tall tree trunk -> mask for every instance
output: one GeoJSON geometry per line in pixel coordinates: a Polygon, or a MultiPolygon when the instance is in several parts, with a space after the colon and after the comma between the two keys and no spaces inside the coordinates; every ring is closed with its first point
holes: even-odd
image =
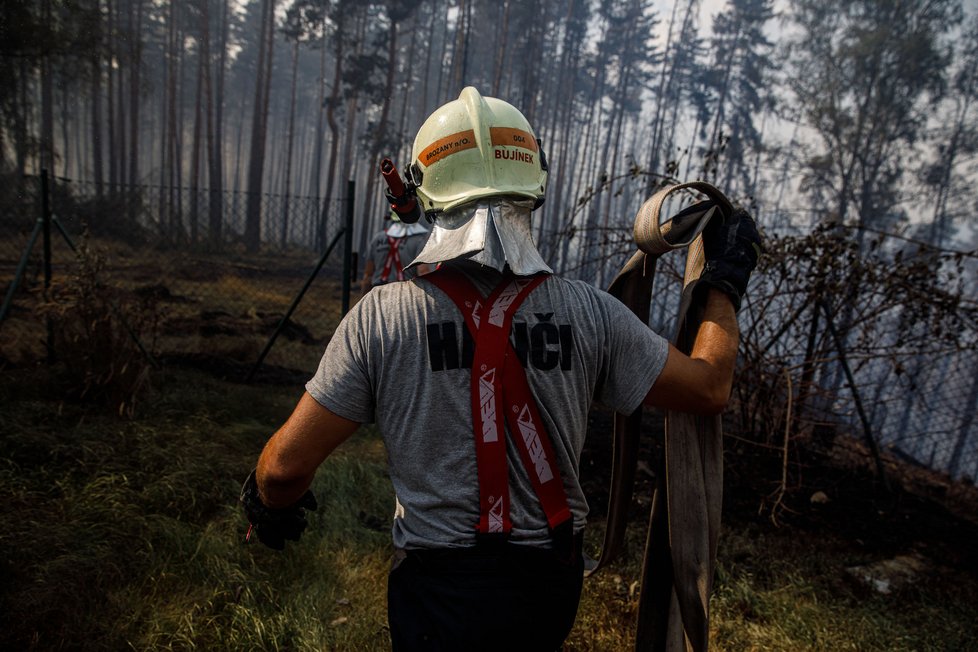
{"type": "MultiPolygon", "coordinates": [[[[617,176],[623,128],[625,120],[625,106],[629,83],[631,76],[631,69],[629,65],[621,74],[621,80],[617,95],[617,109],[611,125],[614,137],[609,137],[606,142],[611,143],[610,155],[606,145],[606,161],[610,163],[610,167],[608,171],[609,179],[613,179],[617,176]]],[[[598,287],[607,287],[605,275],[608,270],[608,250],[609,242],[607,234],[610,225],[609,221],[612,214],[612,201],[615,195],[610,185],[604,195],[604,207],[601,220],[602,229],[605,233],[601,240],[600,257],[598,272],[598,287]]]]}
{"type": "MultiPolygon", "coordinates": [[[[666,42],[664,47],[658,89],[656,93],[656,105],[652,121],[652,126],[647,167],[647,171],[651,173],[658,173],[663,118],[666,106],[666,99],[667,89],[671,84],[672,71],[670,67],[671,58],[674,57],[672,45],[677,12],[680,3],[674,1],[666,34],[666,42]]],[[[654,190],[655,182],[651,176],[647,184],[646,194],[651,195],[654,190]]]]}
{"type": "Polygon", "coordinates": [[[162,48],[163,60],[163,78],[162,93],[160,99],[160,122],[162,126],[160,141],[160,160],[158,169],[160,192],[159,228],[162,235],[165,239],[168,234],[172,234],[172,212],[168,206],[171,199],[172,172],[169,168],[171,151],[170,144],[170,102],[172,85],[175,31],[175,21],[173,0],[168,3],[168,13],[165,21],[166,31],[165,41],[162,48]]]}
{"type": "MultiPolygon", "coordinates": [[[[91,119],[89,114],[90,106],[82,104],[79,111],[74,117],[74,124],[71,130],[73,143],[72,149],[73,153],[72,169],[76,178],[90,180],[91,174],[87,166],[88,160],[89,145],[88,140],[90,134],[85,127],[90,124],[91,119]]],[[[80,102],[81,97],[74,97],[75,102],[80,102]]]]}
{"type": "MultiPolygon", "coordinates": [[[[318,78],[319,82],[317,86],[316,121],[314,136],[314,155],[312,167],[311,196],[319,197],[322,172],[322,159],[324,132],[324,114],[326,67],[327,40],[326,35],[326,16],[324,12],[320,26],[322,33],[322,41],[320,49],[319,74],[318,78]]],[[[337,41],[342,40],[337,37],[337,41]]]]}
{"type": "Polygon", "coordinates": [[[261,217],[265,147],[269,101],[269,85],[271,72],[274,28],[274,0],[262,0],[262,15],[259,52],[257,66],[248,173],[248,190],[244,239],[245,248],[248,253],[257,253],[261,243],[261,217]]]}
{"type": "MultiPolygon", "coordinates": [[[[232,178],[233,190],[237,194],[241,189],[241,172],[243,144],[243,135],[245,124],[246,102],[239,102],[239,108],[237,124],[237,132],[235,146],[235,160],[234,173],[232,178]]],[[[232,212],[234,215],[238,215],[237,204],[232,212]]]]}
{"type": "MultiPolygon", "coordinates": [[[[47,171],[49,175],[55,175],[54,165],[55,161],[53,115],[53,69],[50,54],[43,54],[40,65],[41,83],[41,121],[40,144],[40,168],[47,171]]],[[[51,0],[41,0],[41,15],[44,23],[50,25],[52,20],[51,0]]]]}
{"type": "MultiPolygon", "coordinates": [[[[210,132],[211,136],[207,146],[209,200],[208,207],[208,223],[212,242],[219,243],[223,234],[224,189],[224,112],[225,74],[227,63],[227,53],[229,22],[229,0],[220,0],[220,22],[221,26],[216,76],[213,84],[208,84],[207,100],[206,107],[210,132]]],[[[208,82],[210,82],[210,58],[208,58],[208,82]]]]}
{"type": "MultiPolygon", "coordinates": [[[[394,80],[397,67],[397,27],[398,21],[392,16],[388,36],[388,60],[383,105],[373,141],[368,162],[368,174],[378,167],[381,148],[388,144],[387,127],[393,95],[394,80]]],[[[374,210],[374,193],[378,183],[367,183],[363,226],[361,230],[358,251],[366,251],[368,240],[372,234],[370,227],[373,222],[372,214],[374,210]]]]}
{"type": "MultiPolygon", "coordinates": [[[[586,103],[588,108],[583,122],[585,130],[579,146],[575,147],[571,164],[574,170],[572,178],[576,180],[595,179],[594,171],[590,169],[591,163],[594,159],[593,153],[597,147],[596,124],[600,122],[600,118],[595,117],[596,113],[600,115],[600,102],[602,81],[596,77],[592,82],[590,99],[586,103]]],[[[577,215],[569,216],[569,221],[580,222],[580,226],[572,225],[576,230],[575,242],[577,262],[575,277],[581,278],[585,275],[583,271],[587,249],[594,236],[588,231],[586,221],[587,213],[583,206],[577,215]]],[[[570,250],[570,238],[564,244],[562,256],[565,260],[569,260],[570,250]]]]}
{"type": "MultiPolygon", "coordinates": [[[[729,92],[730,81],[736,53],[739,47],[740,32],[723,36],[727,46],[723,59],[724,63],[721,82],[718,95],[716,99],[713,120],[713,125],[709,139],[706,145],[707,154],[704,160],[702,172],[704,179],[718,181],[719,163],[718,159],[721,146],[722,127],[725,121],[725,109],[729,92]]],[[[742,24],[738,22],[738,31],[742,24]]]]}
{"type": "MultiPolygon", "coordinates": [[[[649,149],[648,170],[653,173],[670,173],[671,160],[663,159],[663,153],[672,153],[679,107],[682,103],[682,83],[683,65],[694,43],[695,26],[699,11],[699,0],[687,0],[678,33],[674,29],[679,3],[674,3],[669,25],[666,47],[663,54],[663,61],[656,107],[652,128],[652,141],[649,149]]],[[[655,189],[657,181],[655,177],[649,176],[646,193],[651,194],[655,189]]]]}
{"type": "MultiPolygon", "coordinates": [[[[580,48],[579,41],[572,27],[575,10],[575,0],[568,0],[561,60],[556,76],[565,81],[557,85],[557,94],[551,127],[548,132],[550,147],[547,151],[550,158],[552,171],[556,176],[551,178],[548,184],[550,188],[561,189],[561,192],[548,192],[547,209],[552,224],[563,216],[569,199],[573,199],[573,195],[564,188],[572,178],[568,173],[568,155],[572,148],[566,144],[570,140],[574,115],[576,85],[575,75],[579,64],[580,48]],[[559,150],[554,146],[559,143],[559,150]]],[[[562,234],[562,242],[553,242],[553,234],[549,240],[544,240],[543,220],[538,235],[538,243],[543,246],[542,250],[546,260],[559,252],[557,246],[567,244],[570,239],[570,234],[561,229],[559,223],[556,231],[562,234]]],[[[558,263],[562,267],[567,263],[561,258],[558,263]]]]}
{"type": "MultiPolygon", "coordinates": [[[[102,44],[99,31],[96,38],[96,46],[92,49],[91,60],[91,145],[93,178],[97,197],[101,198],[103,190],[103,162],[101,136],[102,131],[101,120],[101,79],[102,75],[100,53],[102,44]]],[[[96,30],[101,30],[101,20],[95,20],[96,30]]],[[[99,2],[96,2],[96,7],[99,8],[99,2]]]]}
{"type": "MultiPolygon", "coordinates": [[[[566,68],[566,62],[571,53],[566,50],[566,39],[559,38],[561,30],[567,31],[568,26],[562,23],[563,17],[555,15],[553,26],[549,31],[548,41],[549,45],[545,49],[547,53],[544,58],[546,65],[542,78],[541,97],[541,105],[537,115],[537,120],[535,125],[537,136],[546,143],[550,143],[553,138],[557,123],[557,119],[560,109],[561,98],[565,92],[564,87],[574,85],[567,79],[562,77],[566,68]],[[560,57],[552,56],[560,50],[560,57]]],[[[557,153],[555,149],[552,153],[555,161],[557,153]]]]}
{"type": "Polygon", "coordinates": [[[88,166],[88,153],[92,150],[88,140],[92,134],[85,128],[92,123],[91,106],[87,104],[81,103],[81,97],[76,97],[75,101],[80,103],[78,107],[78,112],[75,117],[74,126],[71,131],[72,135],[74,158],[72,165],[77,179],[92,179],[91,170],[88,166]]]}
{"type": "Polygon", "coordinates": [[[15,128],[14,132],[15,142],[15,160],[16,170],[19,176],[23,177],[27,172],[29,131],[28,124],[30,112],[30,106],[28,98],[28,89],[30,85],[30,76],[26,58],[22,58],[19,64],[19,91],[16,103],[15,128]]]}
{"type": "MultiPolygon", "coordinates": [[[[297,75],[299,48],[299,42],[297,38],[293,45],[290,96],[286,159],[285,164],[285,176],[283,194],[287,196],[291,194],[291,179],[295,122],[297,75]]],[[[285,248],[287,244],[289,221],[289,202],[286,198],[283,204],[281,230],[281,248],[285,248]]]]}
{"type": "MultiPolygon", "coordinates": [[[[449,60],[449,52],[454,52],[448,38],[448,15],[451,11],[452,7],[450,2],[445,2],[445,18],[442,22],[441,35],[441,56],[437,59],[438,71],[438,84],[435,88],[435,99],[434,104],[439,104],[447,94],[441,87],[445,82],[446,72],[451,79],[451,68],[444,63],[449,60]]],[[[429,107],[425,105],[423,114],[428,115],[429,107]]]]}
{"type": "MultiPolygon", "coordinates": [[[[212,75],[211,39],[210,34],[211,25],[210,0],[201,0],[201,28],[199,82],[204,97],[198,96],[197,120],[202,115],[205,145],[205,152],[208,180],[207,243],[210,250],[215,251],[220,249],[223,235],[222,231],[223,223],[221,211],[214,211],[215,195],[219,195],[219,191],[214,185],[220,186],[220,174],[215,174],[214,163],[215,151],[221,147],[217,140],[215,130],[214,105],[214,93],[212,75]]],[[[200,137],[198,132],[194,137],[200,137]]]]}
{"type": "Polygon", "coordinates": [[[336,109],[340,100],[342,80],[343,58],[343,39],[338,36],[344,32],[348,17],[344,11],[335,17],[336,22],[333,85],[327,111],[327,123],[331,134],[330,155],[326,178],[326,189],[322,204],[319,228],[317,229],[318,249],[324,249],[326,245],[330,210],[337,206],[336,199],[333,195],[338,162],[340,137],[338,124],[336,118],[336,109]]]}
{"type": "Polygon", "coordinates": [[[181,212],[178,190],[178,168],[180,164],[180,159],[178,153],[178,137],[179,125],[177,113],[177,106],[178,90],[180,46],[183,41],[178,38],[181,34],[179,27],[180,21],[179,12],[175,11],[171,0],[171,52],[168,63],[170,75],[167,112],[169,122],[167,127],[168,137],[166,145],[168,153],[167,174],[168,180],[169,208],[171,212],[171,234],[181,242],[186,240],[186,234],[181,212]]]}
{"type": "Polygon", "coordinates": [[[453,50],[451,80],[452,88],[456,90],[461,88],[467,72],[466,67],[468,34],[471,11],[471,0],[458,0],[458,6],[455,39],[453,50]]]}
{"type": "Polygon", "coordinates": [[[61,137],[63,148],[61,155],[62,157],[62,176],[66,178],[70,178],[70,160],[71,154],[70,145],[71,119],[72,113],[69,109],[69,101],[71,94],[71,90],[68,81],[63,74],[60,74],[60,111],[61,137]]]}
{"type": "MultiPolygon", "coordinates": [[[[435,29],[437,22],[438,10],[437,3],[431,3],[429,20],[427,29],[424,33],[428,35],[428,41],[426,51],[425,63],[422,80],[422,89],[418,96],[419,103],[417,110],[419,116],[427,116],[429,108],[429,82],[432,76],[431,67],[435,46],[434,39],[435,29]]],[[[444,67],[440,65],[439,70],[444,67]]]]}
{"type": "Polygon", "coordinates": [[[106,80],[107,92],[106,96],[107,110],[107,121],[106,130],[107,138],[108,172],[110,187],[114,190],[119,181],[118,166],[118,160],[116,156],[116,147],[117,119],[115,97],[116,92],[114,70],[118,61],[116,51],[113,0],[106,0],[106,19],[107,27],[106,32],[107,52],[108,56],[106,80]]]}
{"type": "Polygon", "coordinates": [[[500,10],[502,14],[501,25],[498,32],[499,36],[494,61],[494,68],[493,81],[490,94],[494,97],[499,97],[500,85],[506,60],[507,46],[507,41],[509,29],[510,0],[504,0],[501,4],[500,10]]]}
{"type": "MultiPolygon", "coordinates": [[[[929,233],[929,239],[932,244],[938,247],[943,247],[950,234],[950,216],[947,209],[948,203],[951,193],[951,181],[954,170],[969,123],[968,117],[971,103],[971,97],[968,93],[964,93],[956,112],[951,134],[948,144],[944,147],[940,161],[940,174],[929,233]]],[[[978,62],[973,62],[971,66],[977,66],[978,62]]]]}
{"type": "MultiPolygon", "coordinates": [[[[127,114],[125,108],[125,78],[127,66],[132,66],[128,54],[122,42],[117,37],[115,55],[118,63],[115,67],[116,75],[116,95],[115,99],[116,107],[116,149],[112,154],[117,160],[117,182],[121,187],[127,183],[126,170],[126,156],[127,120],[133,118],[127,114]]],[[[115,29],[120,35],[125,33],[122,10],[117,4],[115,18],[115,29]]]]}
{"type": "MultiPolygon", "coordinates": [[[[586,214],[583,245],[581,252],[581,271],[584,279],[593,282],[595,278],[597,263],[595,253],[600,245],[601,235],[598,231],[599,208],[600,202],[599,196],[595,195],[590,201],[586,214]]],[[[602,192],[608,190],[600,190],[608,179],[607,157],[610,144],[610,138],[604,138],[603,156],[591,158],[597,165],[586,178],[592,179],[591,184],[595,191],[602,192]]],[[[606,72],[603,65],[595,81],[592,103],[598,114],[593,126],[597,129],[599,141],[603,132],[601,128],[606,82],[605,78],[606,72]]],[[[609,116],[608,123],[610,127],[615,106],[609,108],[609,116]]],[[[588,152],[593,155],[593,148],[588,152]]]]}
{"type": "MultiPolygon", "coordinates": [[[[343,149],[340,167],[346,172],[345,179],[352,180],[356,179],[357,165],[353,157],[354,146],[357,141],[357,123],[359,110],[360,94],[358,88],[354,88],[347,100],[346,115],[346,124],[343,136],[343,149]]],[[[360,56],[363,51],[367,21],[367,12],[363,10],[358,17],[356,36],[357,49],[355,55],[360,56]]],[[[358,227],[362,228],[363,220],[360,220],[358,227]]]]}
{"type": "MultiPolygon", "coordinates": [[[[447,69],[451,80],[451,69],[444,64],[445,60],[453,60],[456,51],[450,47],[449,36],[449,21],[448,16],[452,12],[453,8],[450,2],[445,2],[445,9],[446,13],[445,18],[442,22],[443,27],[442,32],[442,48],[441,55],[438,60],[438,79],[436,89],[435,103],[440,103],[443,98],[446,98],[447,92],[442,90],[443,84],[447,69]],[[449,52],[452,52],[452,59],[449,59],[449,52]]],[[[427,105],[424,109],[424,113],[427,114],[428,108],[427,105]]]]}
{"type": "Polygon", "coordinates": [[[141,61],[142,47],[142,32],[143,0],[135,0],[135,14],[130,7],[129,20],[130,54],[129,125],[130,126],[128,183],[133,186],[139,184],[139,141],[140,115],[140,92],[142,65],[141,61]]]}
{"type": "Polygon", "coordinates": [[[537,19],[531,22],[525,58],[526,62],[534,62],[535,65],[524,65],[522,72],[522,86],[520,94],[519,106],[531,124],[537,124],[537,103],[539,95],[540,77],[543,69],[544,47],[546,40],[546,29],[549,23],[548,18],[547,3],[541,3],[539,10],[540,14],[537,19]]]}
{"type": "MultiPolygon", "coordinates": [[[[416,85],[410,62],[405,68],[403,86],[400,91],[401,101],[399,127],[396,132],[398,142],[393,152],[396,161],[403,166],[409,162],[411,150],[411,140],[400,136],[408,133],[408,99],[412,94],[411,89],[416,85]]],[[[420,24],[421,12],[419,8],[415,11],[410,31],[411,39],[406,61],[414,62],[418,41],[421,37],[420,24]]],[[[391,144],[387,143],[387,151],[392,151],[391,144]]]]}
{"type": "MultiPolygon", "coordinates": [[[[191,146],[190,175],[190,185],[191,197],[190,216],[191,242],[197,243],[199,236],[198,230],[200,203],[200,180],[201,138],[204,100],[202,96],[203,92],[205,72],[207,61],[202,48],[198,55],[198,68],[195,87],[194,118],[191,146]]],[[[213,224],[211,223],[207,233],[208,247],[216,247],[219,243],[219,230],[220,222],[218,222],[218,232],[216,237],[212,230],[213,224]]]]}
{"type": "Polygon", "coordinates": [[[184,172],[183,155],[184,133],[184,111],[186,95],[186,83],[185,74],[187,49],[180,46],[187,40],[186,21],[180,20],[177,36],[177,75],[176,122],[176,128],[174,136],[175,160],[173,165],[174,173],[174,183],[176,190],[178,205],[182,215],[184,204],[182,190],[184,181],[183,176],[184,172]]]}

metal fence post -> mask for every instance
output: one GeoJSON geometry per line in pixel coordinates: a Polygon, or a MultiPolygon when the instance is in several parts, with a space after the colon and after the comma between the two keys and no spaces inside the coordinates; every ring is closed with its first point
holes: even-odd
{"type": "Polygon", "coordinates": [[[826,325],[835,344],[839,357],[839,362],[848,384],[864,431],[864,437],[875,463],[878,478],[882,481],[885,489],[889,492],[891,488],[880,454],[879,448],[869,422],[850,366],[847,359],[844,343],[834,324],[830,310],[827,303],[820,299],[817,304],[821,308],[826,320],[826,325]]]}
{"type": "Polygon", "coordinates": [[[309,277],[276,327],[276,328],[259,357],[246,378],[246,382],[250,383],[256,373],[261,366],[265,358],[271,349],[279,334],[288,323],[292,315],[301,301],[305,293],[324,264],[341,236],[345,235],[345,231],[341,230],[334,238],[325,251],[309,277]]]}
{"type": "Polygon", "coordinates": [[[0,324],[5,319],[12,305],[14,296],[24,276],[29,260],[32,251],[37,239],[40,235],[43,228],[44,220],[42,216],[38,216],[35,221],[35,225],[30,236],[27,244],[22,253],[11,283],[4,298],[3,302],[0,306],[0,324]]]}
{"type": "Polygon", "coordinates": [[[352,258],[352,237],[354,214],[355,182],[349,179],[347,189],[347,208],[344,241],[343,274],[342,285],[342,315],[346,315],[349,310],[350,305],[352,258]]]}
{"type": "MultiPolygon", "coordinates": [[[[50,289],[52,276],[51,259],[51,215],[49,191],[48,170],[41,169],[41,205],[43,260],[44,286],[43,296],[46,302],[49,298],[48,294],[50,289]]],[[[53,362],[55,357],[54,350],[54,333],[50,313],[45,318],[46,326],[46,343],[48,363],[53,362]]]]}

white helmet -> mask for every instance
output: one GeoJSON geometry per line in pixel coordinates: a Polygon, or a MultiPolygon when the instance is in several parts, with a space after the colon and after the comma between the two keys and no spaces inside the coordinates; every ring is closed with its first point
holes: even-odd
{"type": "Polygon", "coordinates": [[[431,213],[447,211],[479,199],[494,197],[535,200],[534,208],[543,202],[548,174],[548,167],[539,142],[523,114],[509,103],[492,97],[483,97],[474,87],[465,87],[458,98],[440,107],[422,125],[414,141],[410,173],[424,211],[431,213]]]}
{"type": "Polygon", "coordinates": [[[419,222],[407,223],[402,220],[395,210],[391,209],[389,217],[389,222],[384,230],[389,237],[400,238],[420,234],[428,234],[428,228],[419,222]]]}

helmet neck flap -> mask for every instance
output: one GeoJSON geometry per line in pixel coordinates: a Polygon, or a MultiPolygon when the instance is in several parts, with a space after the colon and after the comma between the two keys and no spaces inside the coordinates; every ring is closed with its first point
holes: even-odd
{"type": "Polygon", "coordinates": [[[426,244],[412,265],[423,263],[433,264],[458,259],[468,260],[503,272],[507,264],[514,274],[524,276],[542,272],[552,273],[552,269],[543,260],[534,244],[530,227],[530,215],[535,201],[529,200],[518,201],[502,198],[492,198],[439,214],[426,244]]]}

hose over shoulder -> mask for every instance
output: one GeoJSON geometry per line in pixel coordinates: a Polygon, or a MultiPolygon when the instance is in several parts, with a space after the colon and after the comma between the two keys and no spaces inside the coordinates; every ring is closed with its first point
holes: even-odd
{"type": "Polygon", "coordinates": [[[723,193],[710,184],[702,181],[694,181],[686,183],[668,186],[660,190],[644,203],[636,215],[633,231],[633,237],[639,249],[650,255],[661,255],[671,250],[689,247],[704,228],[717,209],[726,214],[733,212],[733,206],[723,193]],[[668,198],[675,193],[685,190],[696,190],[707,196],[708,201],[696,203],[664,222],[660,222],[662,208],[668,198]]]}
{"type": "MultiPolygon", "coordinates": [[[[684,649],[705,652],[708,644],[708,610],[718,538],[722,495],[722,430],[719,417],[702,417],[667,411],[664,440],[666,455],[658,471],[644,559],[635,646],[636,652],[661,652],[684,649]]],[[[694,289],[705,263],[701,233],[718,213],[726,217],[733,213],[733,205],[717,188],[705,182],[696,181],[665,187],[646,201],[636,215],[633,235],[638,248],[608,289],[640,318],[647,323],[657,257],[673,250],[686,249],[686,262],[675,344],[682,351],[688,354],[700,324],[701,308],[696,301],[694,289]],[[694,203],[665,221],[659,221],[663,208],[671,194],[688,190],[699,191],[708,199],[694,203]]],[[[592,573],[620,553],[631,499],[639,447],[641,408],[634,415],[615,415],[612,482],[604,544],[600,557],[590,566],[592,573]]]]}

